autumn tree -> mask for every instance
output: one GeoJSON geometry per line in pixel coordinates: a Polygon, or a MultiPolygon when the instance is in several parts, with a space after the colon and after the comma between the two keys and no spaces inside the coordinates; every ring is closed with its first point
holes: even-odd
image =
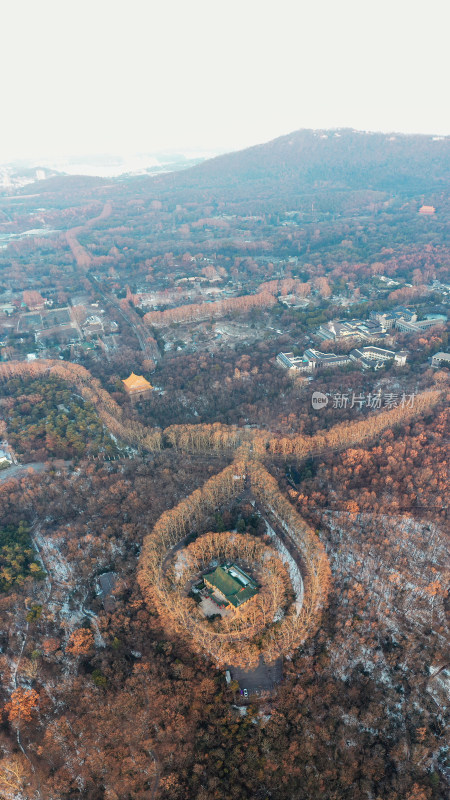
{"type": "Polygon", "coordinates": [[[19,687],[12,692],[9,702],[4,706],[10,722],[18,723],[23,722],[30,722],[37,712],[39,705],[39,694],[33,689],[26,689],[19,687]]]}
{"type": "Polygon", "coordinates": [[[91,630],[86,628],[80,628],[73,632],[70,637],[66,647],[66,652],[67,652],[75,657],[86,656],[90,654],[93,650],[95,645],[94,637],[91,630]]]}

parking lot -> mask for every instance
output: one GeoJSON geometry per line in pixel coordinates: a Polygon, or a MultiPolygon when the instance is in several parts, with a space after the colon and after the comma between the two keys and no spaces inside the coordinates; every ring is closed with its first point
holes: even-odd
{"type": "Polygon", "coordinates": [[[254,694],[263,694],[271,690],[281,682],[283,676],[282,669],[282,659],[280,658],[273,664],[267,665],[260,656],[260,661],[257,667],[253,670],[245,670],[239,667],[228,666],[232,679],[238,681],[239,685],[242,690],[247,689],[249,695],[254,694]]]}

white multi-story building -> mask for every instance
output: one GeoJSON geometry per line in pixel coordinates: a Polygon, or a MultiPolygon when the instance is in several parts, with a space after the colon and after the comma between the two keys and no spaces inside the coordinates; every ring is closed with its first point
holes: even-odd
{"type": "Polygon", "coordinates": [[[351,362],[348,356],[343,354],[323,353],[314,349],[307,349],[304,353],[303,359],[309,364],[310,369],[315,369],[320,368],[342,366],[351,362]]]}
{"type": "Polygon", "coordinates": [[[442,316],[437,317],[431,317],[427,319],[418,321],[408,321],[403,318],[397,319],[394,326],[400,331],[406,333],[420,333],[432,327],[445,325],[446,319],[442,316]]]}
{"type": "Polygon", "coordinates": [[[392,360],[396,363],[401,366],[405,364],[407,359],[407,351],[404,350],[397,352],[373,346],[365,346],[351,351],[350,356],[351,360],[360,362],[363,368],[371,368],[380,369],[386,361],[392,360]]]}
{"type": "Polygon", "coordinates": [[[308,363],[303,357],[294,356],[294,354],[290,352],[286,353],[279,353],[276,358],[277,363],[284,368],[290,370],[306,371],[310,371],[311,368],[308,363]]]}
{"type": "Polygon", "coordinates": [[[379,321],[374,319],[364,320],[353,319],[348,321],[338,320],[333,320],[319,327],[316,335],[323,340],[333,340],[333,341],[352,338],[369,341],[385,338],[385,329],[379,321]]]}
{"type": "Polygon", "coordinates": [[[302,357],[297,357],[290,353],[279,353],[276,359],[277,363],[287,369],[291,369],[306,372],[310,372],[315,369],[329,367],[341,366],[350,363],[350,358],[346,355],[338,355],[331,353],[323,353],[314,349],[306,349],[302,357]]]}

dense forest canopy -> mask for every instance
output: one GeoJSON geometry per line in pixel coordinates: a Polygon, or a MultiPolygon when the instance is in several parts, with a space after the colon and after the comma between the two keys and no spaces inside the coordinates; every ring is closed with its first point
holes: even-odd
{"type": "Polygon", "coordinates": [[[1,388],[0,417],[4,418],[7,425],[9,440],[16,450],[28,461],[39,461],[49,457],[66,459],[81,456],[85,454],[96,455],[101,451],[106,456],[116,455],[117,450],[112,440],[99,421],[93,406],[74,394],[60,379],[49,375],[46,379],[34,379],[29,376],[19,376],[4,383],[1,388]]]}
{"type": "Polygon", "coordinates": [[[13,525],[7,525],[0,529],[0,593],[10,590],[15,586],[21,586],[27,578],[42,579],[44,573],[40,565],[36,560],[36,553],[32,545],[29,528],[24,521],[20,521],[17,526],[13,525]]]}

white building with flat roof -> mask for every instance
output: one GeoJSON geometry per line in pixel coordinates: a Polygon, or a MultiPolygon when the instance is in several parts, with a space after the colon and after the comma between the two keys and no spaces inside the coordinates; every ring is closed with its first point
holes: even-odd
{"type": "Polygon", "coordinates": [[[404,350],[397,352],[369,345],[351,350],[350,359],[354,361],[359,361],[363,368],[373,368],[378,369],[387,361],[393,360],[397,365],[402,366],[406,363],[408,352],[404,350]]]}
{"type": "Polygon", "coordinates": [[[295,356],[291,351],[286,353],[279,353],[276,358],[276,362],[285,369],[291,370],[304,371],[310,371],[311,367],[308,361],[302,356],[295,356]]]}
{"type": "Polygon", "coordinates": [[[406,333],[419,333],[435,326],[444,326],[446,322],[445,316],[442,315],[418,321],[408,321],[403,318],[397,319],[394,326],[400,331],[406,333]]]}

